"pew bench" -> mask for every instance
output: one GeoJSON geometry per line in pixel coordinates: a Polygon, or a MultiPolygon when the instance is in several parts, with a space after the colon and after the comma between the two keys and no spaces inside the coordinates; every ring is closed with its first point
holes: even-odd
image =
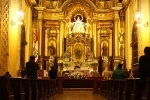
{"type": "Polygon", "coordinates": [[[12,90],[10,86],[10,84],[9,77],[0,76],[0,100],[14,100],[14,95],[12,90]]]}
{"type": "Polygon", "coordinates": [[[10,85],[14,93],[14,100],[24,100],[25,96],[25,94],[24,90],[22,86],[22,78],[11,78],[13,77],[9,78],[10,82],[10,85]]]}

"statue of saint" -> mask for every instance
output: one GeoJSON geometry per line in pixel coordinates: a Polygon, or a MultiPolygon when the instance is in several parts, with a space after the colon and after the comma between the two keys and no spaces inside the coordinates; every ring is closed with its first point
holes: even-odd
{"type": "Polygon", "coordinates": [[[68,49],[67,49],[63,56],[64,61],[71,61],[71,54],[68,49]]]}
{"type": "Polygon", "coordinates": [[[87,50],[86,57],[86,61],[92,61],[93,59],[93,55],[89,47],[87,50]]]}
{"type": "Polygon", "coordinates": [[[106,44],[107,43],[103,43],[102,52],[102,56],[108,56],[108,48],[106,44]]]}
{"type": "Polygon", "coordinates": [[[83,21],[82,23],[82,20],[78,17],[80,16],[78,16],[76,21],[73,23],[73,27],[72,32],[75,33],[84,33],[85,31],[85,26],[83,21]]]}
{"type": "Polygon", "coordinates": [[[81,50],[78,48],[80,47],[78,47],[75,52],[76,59],[80,59],[82,56],[81,50]]]}
{"type": "Polygon", "coordinates": [[[54,56],[56,53],[56,49],[53,44],[52,42],[50,46],[49,45],[49,50],[50,56],[54,56]]]}

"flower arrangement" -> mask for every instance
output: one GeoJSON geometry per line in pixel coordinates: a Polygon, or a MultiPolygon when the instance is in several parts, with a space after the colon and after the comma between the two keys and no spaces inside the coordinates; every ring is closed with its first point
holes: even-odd
{"type": "Polygon", "coordinates": [[[91,76],[89,75],[86,73],[87,74],[80,72],[72,72],[69,77],[69,78],[74,79],[87,79],[87,78],[91,76]]]}

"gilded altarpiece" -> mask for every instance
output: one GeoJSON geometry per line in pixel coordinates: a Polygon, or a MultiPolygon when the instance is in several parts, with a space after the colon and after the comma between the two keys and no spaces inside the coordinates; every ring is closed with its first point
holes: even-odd
{"type": "Polygon", "coordinates": [[[8,69],[7,70],[8,64],[7,66],[8,62],[8,50],[9,52],[8,45],[8,31],[9,17],[9,0],[1,0],[0,3],[0,17],[1,15],[0,19],[0,23],[1,21],[0,26],[0,75],[3,75],[8,69]]]}
{"type": "Polygon", "coordinates": [[[111,46],[118,42],[118,37],[119,25],[116,21],[117,24],[114,23],[116,18],[115,19],[116,15],[119,21],[118,15],[119,17],[118,12],[120,9],[119,7],[116,7],[117,1],[115,2],[112,0],[68,0],[64,1],[64,0],[59,1],[57,0],[53,1],[47,0],[42,0],[42,4],[45,8],[43,12],[44,38],[45,39],[43,43],[44,43],[45,47],[44,48],[45,55],[43,56],[50,56],[53,54],[49,52],[52,50],[48,47],[51,47],[56,50],[57,53],[52,53],[57,55],[60,59],[64,59],[64,55],[67,51],[67,56],[71,57],[66,61],[74,62],[79,61],[83,62],[86,61],[88,50],[92,53],[94,59],[101,58],[107,62],[107,64],[103,70],[107,67],[109,70],[113,69],[109,67],[110,63],[110,59],[108,58],[113,58],[118,54],[114,55],[113,56],[114,51],[119,49],[118,45],[118,43],[114,50],[111,46]],[[58,23],[57,25],[54,23],[58,23]]]}

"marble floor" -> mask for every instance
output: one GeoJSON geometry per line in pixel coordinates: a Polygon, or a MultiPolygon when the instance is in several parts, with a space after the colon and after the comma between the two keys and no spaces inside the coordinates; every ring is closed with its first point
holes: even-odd
{"type": "Polygon", "coordinates": [[[63,91],[63,94],[57,94],[49,99],[52,100],[108,100],[106,99],[102,96],[99,94],[93,94],[92,91],[63,91]]]}

